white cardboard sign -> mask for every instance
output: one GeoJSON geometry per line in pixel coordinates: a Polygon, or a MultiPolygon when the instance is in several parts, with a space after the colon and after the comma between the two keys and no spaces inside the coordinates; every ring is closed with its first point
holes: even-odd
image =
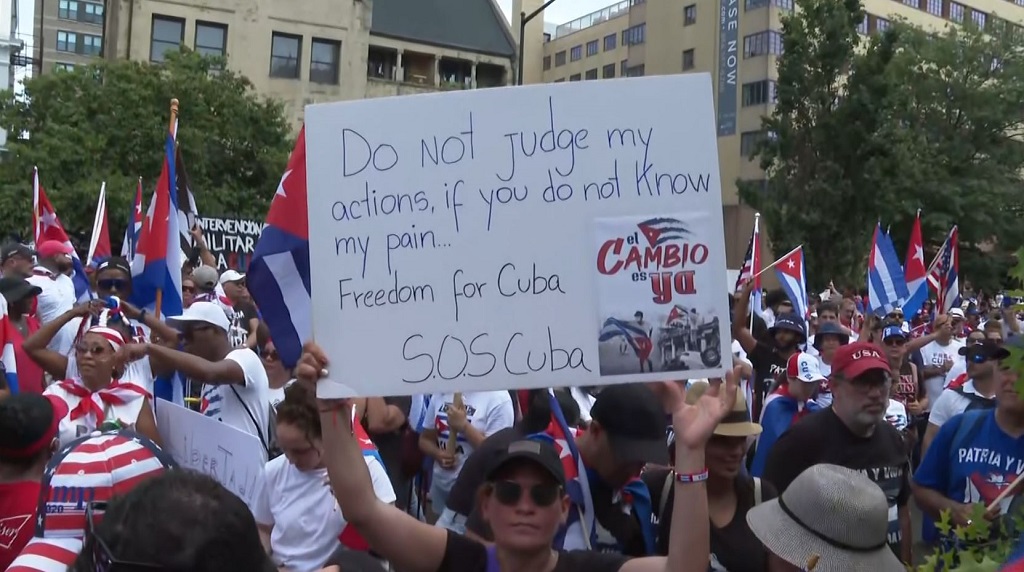
{"type": "Polygon", "coordinates": [[[266,459],[266,453],[258,438],[214,419],[161,399],[156,406],[156,420],[164,448],[181,467],[190,469],[209,475],[252,507],[257,493],[257,487],[266,459]]]}
{"type": "Polygon", "coordinates": [[[422,393],[586,385],[720,376],[731,363],[729,325],[722,206],[710,75],[683,75],[489,89],[316,105],[306,109],[307,173],[314,337],[332,360],[333,395],[405,395],[422,393]]]}

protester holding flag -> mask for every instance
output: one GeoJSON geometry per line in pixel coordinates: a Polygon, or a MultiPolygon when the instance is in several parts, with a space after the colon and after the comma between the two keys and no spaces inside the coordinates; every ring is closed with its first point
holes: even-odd
{"type": "MultiPolygon", "coordinates": [[[[42,290],[37,298],[37,315],[43,324],[53,321],[73,307],[77,299],[74,282],[69,275],[73,270],[72,255],[74,251],[70,245],[54,240],[48,240],[37,245],[38,263],[28,281],[42,290]]],[[[79,320],[68,321],[52,338],[49,347],[55,351],[66,355],[70,353],[79,325],[79,320]]]]}

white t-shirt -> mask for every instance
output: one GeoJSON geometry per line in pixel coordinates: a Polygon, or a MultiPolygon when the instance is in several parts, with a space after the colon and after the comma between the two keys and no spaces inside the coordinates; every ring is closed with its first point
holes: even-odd
{"type": "MultiPolygon", "coordinates": [[[[71,414],[84,398],[79,397],[66,391],[58,382],[48,386],[44,391],[44,395],[54,395],[59,397],[68,405],[69,413],[59,423],[58,435],[61,446],[66,445],[72,441],[97,429],[97,418],[93,415],[87,415],[71,421],[71,414]]],[[[128,425],[134,425],[137,421],[145,401],[145,397],[127,393],[132,399],[125,399],[126,403],[122,405],[109,404],[103,401],[95,393],[92,399],[103,411],[105,421],[119,421],[128,425]]],[[[121,384],[132,385],[125,382],[121,384]]]]}
{"type": "MultiPolygon", "coordinates": [[[[252,510],[256,521],[266,526],[272,526],[271,545],[275,562],[294,572],[310,572],[319,570],[339,545],[338,537],[346,526],[346,522],[330,487],[326,468],[305,472],[297,470],[283,455],[266,463],[252,510]]],[[[375,457],[364,455],[373,485],[375,496],[384,503],[395,503],[396,497],[387,473],[375,457]]]]}
{"type": "Polygon", "coordinates": [[[897,400],[889,399],[888,406],[885,415],[885,419],[899,431],[905,430],[909,424],[909,420],[905,406],[897,400]]]}
{"type": "MultiPolygon", "coordinates": [[[[35,274],[26,278],[29,283],[40,288],[42,292],[38,295],[36,314],[42,325],[52,321],[72,308],[77,301],[73,280],[65,274],[55,274],[43,267],[35,267],[35,274]]],[[[76,318],[68,321],[46,347],[65,356],[70,353],[81,322],[81,318],[76,318]]]]}
{"type": "MultiPolygon", "coordinates": [[[[954,339],[947,346],[942,346],[936,341],[930,342],[920,349],[923,366],[927,368],[931,366],[940,367],[944,364],[947,358],[954,362],[954,368],[957,361],[961,361],[965,359],[957,353],[965,345],[962,341],[954,339]]],[[[933,408],[944,388],[946,378],[944,374],[924,379],[925,388],[929,403],[929,411],[933,408]]]]}
{"type": "MultiPolygon", "coordinates": [[[[828,380],[827,379],[819,383],[819,391],[814,401],[823,408],[831,406],[833,398],[828,380]]],[[[827,378],[831,373],[831,365],[824,362],[819,354],[818,356],[818,361],[821,374],[827,378]]]]}
{"type": "Polygon", "coordinates": [[[580,409],[580,420],[584,423],[589,423],[592,419],[590,412],[596,399],[596,398],[582,389],[577,387],[571,387],[570,390],[571,395],[578,405],[580,409]]]}
{"type": "MultiPolygon", "coordinates": [[[[932,407],[929,419],[929,423],[940,427],[951,418],[965,412],[967,408],[970,404],[971,400],[952,389],[944,389],[941,394],[932,407]]],[[[977,395],[982,397],[986,397],[977,391],[973,379],[966,381],[962,387],[964,393],[977,395]]],[[[986,398],[993,400],[995,396],[986,398]]]]}
{"type": "Polygon", "coordinates": [[[966,373],[967,367],[966,359],[961,359],[957,361],[946,375],[944,379],[943,389],[947,387],[961,375],[966,373]]]}
{"type": "Polygon", "coordinates": [[[256,353],[248,349],[237,349],[230,352],[225,359],[236,362],[244,371],[245,385],[230,384],[214,385],[207,384],[203,386],[200,412],[207,416],[214,418],[240,430],[258,437],[265,441],[268,435],[267,429],[269,413],[269,384],[264,367],[256,353]]]}
{"type": "MultiPolygon", "coordinates": [[[[489,436],[514,424],[514,411],[511,397],[507,391],[490,391],[486,392],[462,392],[463,402],[466,408],[468,422],[485,435],[489,436]]],[[[437,443],[441,450],[447,450],[449,434],[447,408],[453,404],[454,393],[445,393],[432,395],[424,425],[424,429],[432,427],[437,430],[437,443]]],[[[444,470],[438,462],[433,465],[433,482],[446,491],[452,489],[466,458],[475,450],[463,434],[459,434],[457,440],[457,448],[454,468],[444,470]]]]}
{"type": "Polygon", "coordinates": [[[268,398],[269,404],[272,408],[276,410],[280,403],[284,401],[285,395],[285,387],[279,388],[268,388],[268,398]]]}

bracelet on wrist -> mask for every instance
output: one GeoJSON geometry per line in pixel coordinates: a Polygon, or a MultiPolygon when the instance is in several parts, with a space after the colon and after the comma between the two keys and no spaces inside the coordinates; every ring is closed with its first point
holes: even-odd
{"type": "Polygon", "coordinates": [[[704,468],[701,472],[689,474],[681,473],[673,471],[675,482],[682,484],[688,484],[704,482],[708,480],[709,476],[707,468],[704,468]]]}

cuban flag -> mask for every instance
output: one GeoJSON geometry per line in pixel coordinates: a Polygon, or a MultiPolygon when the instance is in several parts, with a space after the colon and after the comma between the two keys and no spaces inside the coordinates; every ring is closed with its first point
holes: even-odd
{"type": "Polygon", "coordinates": [[[614,318],[608,318],[604,323],[599,338],[599,342],[605,342],[620,337],[624,338],[634,351],[642,366],[648,361],[653,349],[653,345],[649,331],[636,324],[614,318]]]}
{"type": "Polygon", "coordinates": [[[305,148],[304,128],[300,131],[297,141],[270,207],[266,220],[266,225],[258,241],[246,276],[248,289],[261,310],[263,319],[267,323],[283,364],[290,368],[295,366],[301,356],[302,344],[311,337],[311,298],[305,148]]]}
{"type": "Polygon", "coordinates": [[[190,231],[197,225],[198,212],[195,199],[181,153],[180,147],[176,147],[175,161],[177,204],[177,211],[180,245],[182,252],[182,262],[189,260],[196,256],[194,240],[190,231]]]}
{"type": "Polygon", "coordinates": [[[93,297],[87,274],[77,252],[73,247],[62,225],[39,180],[38,169],[34,169],[33,178],[34,241],[37,246],[46,240],[54,240],[62,243],[72,248],[72,264],[74,272],[72,279],[78,301],[83,302],[93,297]]]}
{"type": "Polygon", "coordinates": [[[3,368],[3,372],[7,386],[11,394],[16,394],[19,390],[14,343],[15,338],[13,334],[14,328],[9,319],[7,303],[6,299],[0,295],[0,364],[3,368]]]}
{"type": "Polygon", "coordinates": [[[1018,544],[1017,547],[1000,569],[1000,572],[1024,572],[1024,536],[1022,536],[1021,540],[1018,544]]]}
{"type": "Polygon", "coordinates": [[[107,212],[105,198],[105,181],[101,186],[101,188],[92,230],[89,249],[87,259],[89,268],[94,269],[103,261],[111,257],[112,255],[107,218],[107,212]]]}
{"type": "Polygon", "coordinates": [[[135,255],[135,249],[142,226],[143,216],[142,208],[143,194],[142,180],[140,176],[137,185],[136,195],[133,204],[128,224],[125,231],[125,235],[122,243],[121,256],[127,260],[132,261],[135,255]]]}
{"type": "Polygon", "coordinates": [[[898,257],[891,239],[888,234],[882,231],[880,224],[876,224],[871,251],[868,262],[867,282],[869,309],[877,315],[885,315],[901,305],[909,296],[908,289],[898,257]]]}
{"type": "Polygon", "coordinates": [[[939,255],[940,261],[938,269],[939,279],[937,312],[946,313],[957,304],[960,298],[959,288],[958,271],[959,254],[958,249],[958,227],[954,226],[950,231],[939,255]]]}
{"type": "Polygon", "coordinates": [[[734,291],[739,292],[748,281],[754,280],[754,286],[751,294],[750,307],[754,313],[761,316],[763,309],[761,280],[759,272],[761,267],[760,250],[759,221],[760,214],[755,215],[754,226],[742,268],[741,267],[734,291]]]}
{"type": "Polygon", "coordinates": [[[772,265],[783,289],[792,303],[795,312],[804,319],[808,319],[808,310],[807,291],[805,274],[804,255],[800,245],[782,257],[772,265]]]}
{"type": "MultiPolygon", "coordinates": [[[[165,141],[164,160],[157,186],[141,227],[134,257],[131,262],[133,283],[132,303],[141,308],[146,308],[161,316],[173,316],[182,314],[181,273],[182,264],[178,225],[176,193],[172,192],[175,178],[175,143],[172,135],[168,134],[165,141]]],[[[154,397],[180,404],[184,404],[183,385],[177,375],[170,378],[157,378],[154,384],[154,397]]]]}
{"type": "Polygon", "coordinates": [[[911,233],[904,266],[904,279],[909,295],[902,305],[904,315],[909,317],[916,315],[928,297],[929,291],[927,284],[920,216],[920,211],[918,211],[911,233]]]}
{"type": "Polygon", "coordinates": [[[548,389],[550,407],[552,412],[552,422],[546,432],[530,436],[531,439],[543,440],[551,444],[560,455],[566,479],[566,493],[570,498],[572,503],[566,524],[560,529],[553,542],[553,547],[560,550],[591,549],[597,542],[595,514],[587,470],[575,442],[578,432],[568,426],[563,412],[553,391],[548,389]]]}

